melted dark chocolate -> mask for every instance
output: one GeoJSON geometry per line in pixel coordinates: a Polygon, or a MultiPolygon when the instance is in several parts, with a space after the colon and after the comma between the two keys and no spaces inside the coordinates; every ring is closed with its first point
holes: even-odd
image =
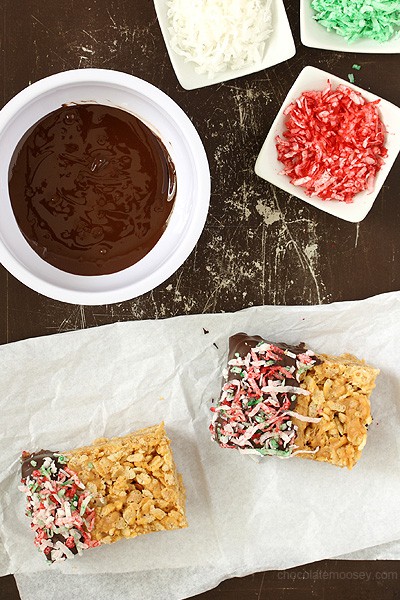
{"type": "MultiPolygon", "coordinates": [[[[237,353],[242,357],[246,356],[257,344],[261,342],[271,344],[280,348],[285,351],[286,350],[296,355],[304,353],[308,350],[304,342],[302,342],[297,345],[290,345],[280,342],[273,342],[266,340],[258,335],[250,336],[245,333],[237,333],[229,338],[229,350],[228,361],[235,358],[235,354],[237,353]]],[[[296,360],[285,354],[280,357],[279,364],[285,367],[296,367],[296,360]]],[[[287,377],[286,380],[287,385],[298,386],[297,380],[293,377],[291,378],[287,377]]],[[[237,374],[233,373],[229,368],[228,373],[228,381],[237,378],[237,374]]],[[[320,364],[322,362],[315,356],[312,357],[316,364],[320,364]]],[[[294,401],[293,406],[296,405],[294,401]]]]}
{"type": "MultiPolygon", "coordinates": [[[[21,464],[21,475],[22,479],[26,479],[28,476],[32,475],[33,471],[38,470],[42,467],[45,459],[49,457],[54,460],[58,470],[64,466],[58,462],[57,458],[59,454],[52,451],[42,449],[42,450],[30,454],[26,452],[22,453],[21,464]],[[32,461],[37,464],[31,465],[32,461]]],[[[57,474],[55,472],[54,477],[56,478],[57,474]]]]}
{"type": "MultiPolygon", "coordinates": [[[[235,357],[235,353],[239,353],[241,356],[245,356],[253,348],[259,344],[260,342],[274,345],[284,350],[287,350],[296,355],[301,354],[307,351],[306,345],[303,341],[297,345],[290,345],[280,342],[271,342],[257,335],[251,336],[245,333],[239,333],[232,335],[229,339],[229,360],[235,357]]],[[[283,358],[282,363],[288,366],[284,361],[291,358],[285,355],[283,358]]]]}
{"type": "Polygon", "coordinates": [[[164,231],[175,200],[176,190],[175,169],[167,150],[155,134],[135,116],[122,110],[102,105],[88,104],[61,107],[45,117],[31,128],[21,140],[14,151],[9,170],[9,188],[11,203],[17,223],[30,246],[46,261],[64,271],[79,275],[102,275],[117,272],[136,263],[154,247],[164,231]]]}

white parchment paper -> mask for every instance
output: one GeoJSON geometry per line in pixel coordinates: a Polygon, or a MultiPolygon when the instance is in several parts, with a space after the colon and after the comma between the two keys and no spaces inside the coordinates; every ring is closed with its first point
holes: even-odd
{"type": "Polygon", "coordinates": [[[76,589],[87,588],[86,598],[103,598],[111,585],[113,599],[125,598],[126,586],[145,600],[184,598],[211,587],[226,577],[268,569],[280,569],[357,551],[400,539],[399,398],[400,293],[390,293],[363,301],[312,307],[258,307],[231,314],[198,315],[159,321],[130,322],[9,344],[0,348],[0,413],[2,421],[0,443],[1,501],[0,554],[1,573],[16,572],[23,599],[40,600],[50,588],[55,593],[68,580],[76,589]],[[311,461],[268,459],[258,464],[234,451],[220,449],[208,436],[210,399],[219,395],[221,370],[226,360],[227,337],[238,330],[293,344],[303,340],[315,351],[333,353],[352,352],[381,369],[372,401],[374,419],[361,461],[351,472],[311,461]],[[88,551],[81,557],[48,568],[42,556],[34,550],[21,492],[17,491],[20,452],[43,447],[62,450],[84,444],[99,436],[120,435],[164,419],[187,490],[188,530],[161,532],[88,551]]]}

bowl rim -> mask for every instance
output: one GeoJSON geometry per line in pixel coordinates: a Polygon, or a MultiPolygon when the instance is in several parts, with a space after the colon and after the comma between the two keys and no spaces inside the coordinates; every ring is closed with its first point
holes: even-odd
{"type": "MultiPolygon", "coordinates": [[[[130,74],[109,69],[88,68],[68,70],[48,76],[35,82],[22,90],[9,100],[0,111],[0,139],[5,131],[26,105],[57,88],[78,84],[116,85],[144,96],[151,95],[151,101],[166,111],[176,126],[180,130],[193,159],[193,167],[199,175],[196,189],[195,218],[191,219],[178,246],[155,270],[137,281],[121,285],[114,289],[100,290],[73,290],[45,280],[25,267],[10,251],[0,238],[0,263],[21,282],[33,290],[53,299],[77,305],[104,305],[129,300],[148,292],[164,282],[182,265],[194,248],[203,230],[207,217],[210,200],[211,182],[208,159],[201,139],[192,122],[180,106],[164,92],[149,82],[130,74]]],[[[102,281],[116,274],[97,276],[87,276],[73,275],[73,278],[102,281]]]]}

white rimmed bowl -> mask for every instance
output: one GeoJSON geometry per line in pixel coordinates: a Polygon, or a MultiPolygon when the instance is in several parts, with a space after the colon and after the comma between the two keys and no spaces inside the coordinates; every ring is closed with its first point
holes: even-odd
{"type": "Polygon", "coordinates": [[[369,212],[391,169],[400,150],[400,134],[398,126],[400,122],[400,108],[383,99],[325,71],[309,66],[302,70],[283,103],[272,125],[263,145],[255,165],[255,171],[257,175],[292,195],[321,210],[349,222],[361,222],[369,212]],[[386,146],[388,153],[384,163],[376,177],[374,188],[371,192],[365,191],[356,195],[352,203],[347,203],[334,200],[324,200],[314,197],[307,196],[301,187],[293,185],[287,175],[280,174],[284,167],[278,159],[275,141],[277,135],[281,136],[285,128],[285,118],[284,111],[289,104],[300,96],[303,92],[311,90],[323,90],[326,86],[329,79],[335,89],[339,84],[343,84],[361,93],[366,100],[371,101],[380,100],[379,105],[380,115],[387,129],[386,146]]]}
{"type": "Polygon", "coordinates": [[[228,69],[209,78],[208,73],[202,74],[197,73],[195,69],[195,63],[185,61],[184,57],[176,53],[172,47],[167,14],[167,0],[153,0],[160,27],[173,68],[179,82],[184,89],[190,90],[205,87],[241,77],[260,71],[292,58],[296,52],[294,41],[287,16],[283,0],[272,0],[272,8],[273,30],[269,39],[267,40],[263,58],[261,61],[243,68],[235,70],[228,69]]]}
{"type": "Polygon", "coordinates": [[[210,176],[208,162],[203,145],[192,123],[179,106],[163,92],[149,83],[128,74],[102,69],[86,69],[63,72],[49,77],[35,83],[18,94],[0,111],[0,145],[2,152],[0,167],[0,261],[8,271],[30,288],[54,299],[75,304],[100,305],[124,301],[138,296],[153,289],[173,274],[186,259],[194,247],[203,229],[207,215],[210,195],[210,176]],[[166,229],[155,247],[141,260],[133,266],[111,275],[95,276],[79,276],[64,272],[47,263],[34,252],[23,236],[16,222],[11,206],[8,188],[8,173],[10,161],[16,145],[27,130],[43,117],[66,103],[82,103],[87,102],[113,106],[132,113],[148,125],[162,140],[168,150],[175,165],[177,177],[177,194],[174,207],[166,229]]]}
{"type": "Polygon", "coordinates": [[[314,19],[315,12],[311,5],[311,0],[300,0],[300,28],[301,42],[306,46],[313,48],[323,49],[341,52],[366,53],[383,54],[400,53],[400,39],[392,39],[383,43],[367,39],[360,39],[351,43],[347,42],[345,38],[341,36],[334,31],[329,31],[314,19]]]}

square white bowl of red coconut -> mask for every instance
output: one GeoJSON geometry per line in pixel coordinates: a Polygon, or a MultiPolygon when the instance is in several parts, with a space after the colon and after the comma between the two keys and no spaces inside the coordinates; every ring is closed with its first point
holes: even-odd
{"type": "Polygon", "coordinates": [[[350,222],[360,222],[366,217],[379,193],[400,151],[400,108],[374,94],[320,69],[309,66],[304,68],[290,90],[269,131],[256,162],[255,171],[257,175],[294,196],[323,211],[350,222]]]}

